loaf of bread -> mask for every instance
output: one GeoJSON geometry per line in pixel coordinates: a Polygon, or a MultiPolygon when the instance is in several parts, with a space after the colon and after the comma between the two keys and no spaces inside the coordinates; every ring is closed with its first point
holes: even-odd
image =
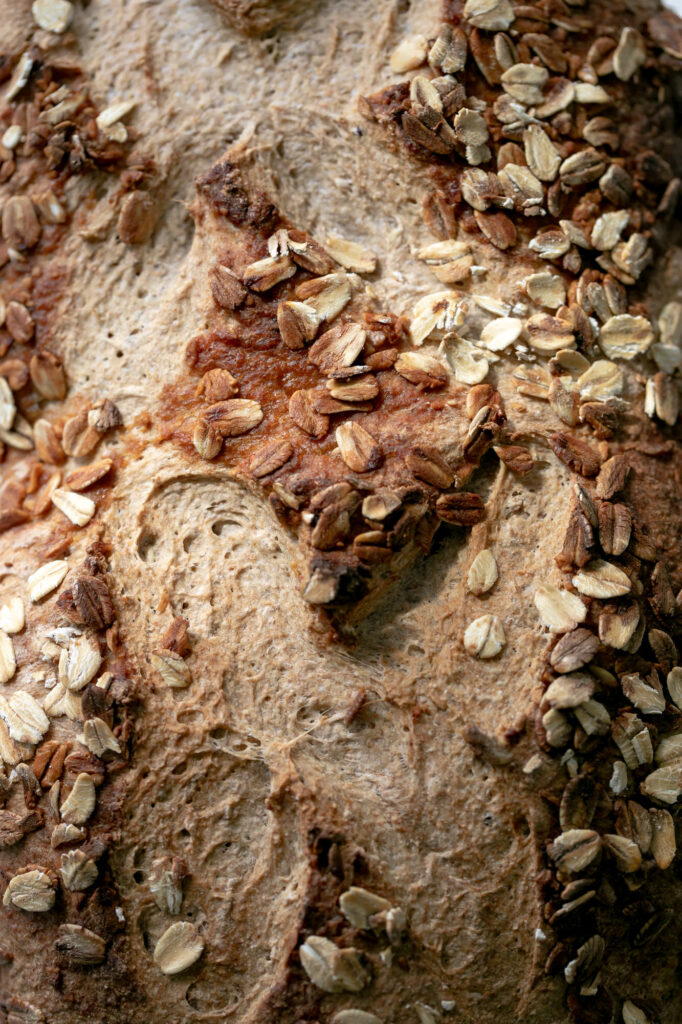
{"type": "Polygon", "coordinates": [[[5,0],[0,62],[0,1024],[679,1024],[681,1017],[682,886],[677,848],[682,790],[682,448],[678,421],[682,364],[682,116],[682,20],[653,0],[314,0],[5,0]]]}

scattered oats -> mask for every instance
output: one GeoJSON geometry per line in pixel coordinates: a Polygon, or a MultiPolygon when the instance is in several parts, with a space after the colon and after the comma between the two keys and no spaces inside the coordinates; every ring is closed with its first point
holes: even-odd
{"type": "Polygon", "coordinates": [[[69,824],[83,825],[91,816],[94,811],[96,803],[96,793],[94,784],[89,774],[83,772],[78,775],[69,795],[62,803],[60,809],[60,817],[69,824]]]}
{"type": "Polygon", "coordinates": [[[612,834],[607,834],[602,837],[603,847],[613,856],[617,866],[622,873],[631,873],[638,870],[642,863],[642,854],[638,846],[633,840],[623,836],[612,834]]]}
{"type": "Polygon", "coordinates": [[[460,338],[455,334],[448,334],[446,338],[446,356],[455,378],[458,382],[472,386],[481,383],[487,377],[490,367],[490,363],[483,353],[472,344],[460,338]]]}
{"type": "Polygon", "coordinates": [[[601,840],[598,833],[589,829],[571,829],[560,834],[554,842],[548,848],[549,855],[560,871],[572,874],[579,874],[593,862],[601,851],[601,840]]]}
{"type": "Polygon", "coordinates": [[[12,639],[4,630],[0,629],[0,683],[6,683],[13,677],[16,671],[16,659],[12,639]]]}
{"type": "Polygon", "coordinates": [[[682,370],[682,348],[671,345],[665,345],[656,343],[651,346],[650,352],[659,370],[671,376],[673,376],[678,370],[682,370]]]}
{"type": "Polygon", "coordinates": [[[85,495],[63,488],[57,488],[52,493],[51,499],[54,505],[75,525],[81,527],[86,525],[92,518],[96,510],[95,502],[85,495]]]}
{"type": "Polygon", "coordinates": [[[543,102],[543,91],[549,76],[547,69],[534,64],[519,63],[504,71],[501,77],[501,81],[506,94],[525,106],[537,106],[543,102]]]}
{"type": "Polygon", "coordinates": [[[3,906],[13,906],[28,912],[47,912],[53,908],[55,900],[55,887],[52,881],[46,873],[40,869],[33,869],[16,875],[10,880],[3,897],[3,906]]]}
{"type": "Polygon", "coordinates": [[[401,42],[390,57],[390,67],[393,72],[400,74],[413,70],[425,63],[428,51],[428,44],[426,38],[422,35],[415,35],[406,38],[401,42]]]}
{"type": "Polygon", "coordinates": [[[541,584],[536,587],[534,598],[534,602],[543,624],[553,633],[567,633],[574,629],[586,618],[587,608],[578,596],[568,591],[559,589],[551,584],[541,584]]]}
{"type": "Polygon", "coordinates": [[[549,371],[543,366],[520,366],[514,371],[513,378],[517,389],[519,393],[543,400],[549,400],[549,393],[552,381],[549,371]]]}
{"type": "Polygon", "coordinates": [[[682,347],[682,303],[674,301],[668,303],[663,309],[658,319],[658,326],[660,334],[660,339],[662,344],[678,347],[682,347]]]}
{"type": "Polygon", "coordinates": [[[573,154],[563,161],[560,168],[560,176],[563,184],[572,187],[578,187],[595,181],[603,175],[607,168],[604,158],[594,148],[590,147],[573,154]]]}
{"type": "Polygon", "coordinates": [[[515,18],[514,10],[510,0],[466,0],[463,12],[463,17],[477,28],[492,31],[506,31],[512,24],[515,18]]]}
{"type": "Polygon", "coordinates": [[[624,283],[633,283],[627,279],[630,277],[635,281],[640,277],[642,273],[652,261],[653,253],[646,236],[640,233],[634,233],[626,242],[622,242],[615,246],[611,253],[612,264],[606,265],[603,257],[598,260],[600,266],[618,276],[618,270],[622,271],[620,277],[624,283]]]}
{"type": "Polygon", "coordinates": [[[653,808],[648,811],[652,830],[651,852],[659,869],[664,870],[668,868],[676,856],[676,839],[674,822],[671,813],[664,809],[653,808]]]}
{"type": "Polygon", "coordinates": [[[23,630],[25,623],[25,610],[23,600],[19,597],[14,597],[9,599],[7,603],[0,608],[0,629],[9,634],[16,634],[23,630]]]}
{"type": "Polygon", "coordinates": [[[553,117],[557,114],[564,110],[574,102],[575,98],[575,87],[573,82],[567,79],[560,79],[554,83],[545,97],[543,103],[535,109],[535,115],[540,118],[544,119],[553,117]]]}
{"type": "Polygon", "coordinates": [[[604,251],[613,249],[618,242],[630,219],[630,210],[621,210],[603,214],[597,219],[592,230],[591,243],[593,248],[604,251]]]}
{"type": "Polygon", "coordinates": [[[667,687],[671,699],[678,709],[682,711],[682,667],[675,667],[667,674],[667,687]]]}
{"type": "Polygon", "coordinates": [[[0,141],[5,148],[11,150],[15,149],[23,139],[23,131],[19,125],[13,124],[4,132],[0,141]]]}
{"type": "Polygon", "coordinates": [[[489,591],[494,585],[498,578],[498,567],[494,556],[489,549],[484,549],[477,554],[470,567],[467,579],[467,585],[470,592],[477,596],[481,595],[489,591]]]}
{"type": "Polygon", "coordinates": [[[357,1009],[344,1009],[336,1013],[331,1019],[331,1024],[382,1024],[381,1019],[372,1013],[357,1009]]]}
{"type": "Polygon", "coordinates": [[[19,743],[29,743],[36,744],[40,741],[49,728],[49,719],[39,704],[27,691],[19,690],[14,692],[8,700],[0,696],[0,716],[6,725],[11,739],[19,743]]]}
{"type": "Polygon", "coordinates": [[[301,964],[313,984],[324,991],[334,993],[349,991],[358,992],[366,985],[369,979],[360,962],[356,950],[352,948],[340,949],[331,941],[320,936],[310,936],[299,950],[301,964]]]}
{"type": "Polygon", "coordinates": [[[128,136],[125,126],[121,123],[123,118],[136,106],[136,101],[128,100],[113,104],[103,109],[96,118],[96,124],[99,131],[112,141],[125,142],[128,136]]]}
{"type": "Polygon", "coordinates": [[[612,727],[612,736],[628,768],[634,771],[641,765],[653,763],[653,748],[649,731],[642,720],[632,713],[623,712],[615,720],[612,727]]]}
{"type": "Polygon", "coordinates": [[[617,566],[602,559],[594,559],[578,572],[572,579],[573,584],[579,592],[589,597],[601,599],[611,599],[615,597],[623,596],[631,591],[632,587],[630,580],[626,573],[617,566]]]}
{"type": "Polygon", "coordinates": [[[3,98],[5,104],[9,103],[18,95],[28,82],[35,64],[35,59],[31,56],[30,51],[26,51],[20,58],[13,72],[3,98]]]}
{"type": "Polygon", "coordinates": [[[53,849],[75,842],[83,842],[87,837],[87,829],[64,823],[59,823],[54,827],[51,837],[50,844],[53,849]]]}
{"type": "Polygon", "coordinates": [[[588,736],[597,735],[607,735],[611,724],[610,716],[606,708],[599,702],[591,698],[575,708],[574,713],[579,723],[584,731],[588,736]]]}
{"type": "Polygon", "coordinates": [[[344,273],[336,273],[320,277],[304,282],[296,288],[297,297],[313,308],[321,319],[330,321],[342,311],[351,299],[351,283],[349,277],[344,273]]]}
{"type": "Polygon", "coordinates": [[[572,322],[559,316],[554,317],[547,313],[537,313],[530,317],[526,324],[526,329],[531,347],[542,354],[548,356],[553,356],[559,351],[573,347],[575,343],[575,336],[572,322]]]}
{"type": "Polygon", "coordinates": [[[613,66],[616,76],[623,81],[628,81],[646,61],[647,57],[646,45],[640,33],[630,27],[625,27],[621,33],[620,39],[613,55],[613,66]]]}
{"type": "Polygon", "coordinates": [[[676,803],[682,794],[682,759],[674,763],[658,769],[649,774],[640,785],[640,792],[644,795],[663,803],[672,804],[676,803]]]}
{"type": "Polygon", "coordinates": [[[557,176],[561,162],[560,155],[542,127],[538,125],[529,125],[524,132],[524,144],[526,160],[529,168],[540,181],[553,181],[557,176]]]}
{"type": "Polygon", "coordinates": [[[32,7],[33,18],[38,26],[45,31],[63,34],[70,24],[74,10],[73,4],[68,0],[34,0],[32,7]]]}
{"type": "Polygon", "coordinates": [[[523,322],[516,318],[504,317],[494,320],[484,327],[481,333],[481,341],[488,350],[494,352],[502,351],[519,340],[523,330],[523,322]]]}
{"type": "Polygon", "coordinates": [[[506,641],[503,625],[497,616],[491,615],[484,615],[471,622],[464,634],[464,645],[467,652],[472,656],[482,659],[487,659],[495,657],[501,652],[505,645],[506,641]]]}
{"type": "Polygon", "coordinates": [[[394,365],[395,371],[416,386],[431,389],[439,388],[445,385],[448,379],[448,370],[442,361],[434,355],[426,352],[405,351],[400,353],[394,365]]]}
{"type": "Polygon", "coordinates": [[[604,87],[578,81],[575,85],[575,98],[578,103],[587,104],[598,104],[611,102],[611,97],[604,87]]]}
{"type": "Polygon", "coordinates": [[[151,655],[152,666],[157,670],[166,684],[174,689],[180,689],[188,687],[192,681],[191,672],[185,661],[173,651],[165,650],[151,655]]]}
{"type": "Polygon", "coordinates": [[[292,277],[296,272],[296,265],[286,254],[278,256],[268,256],[249,265],[244,271],[242,277],[243,284],[255,291],[260,292],[269,290],[282,281],[292,277]]]}
{"type": "Polygon", "coordinates": [[[505,195],[513,202],[515,206],[529,215],[541,209],[545,198],[544,187],[532,171],[527,167],[510,162],[499,171],[498,181],[505,195]]]}
{"type": "Polygon", "coordinates": [[[622,394],[624,381],[623,374],[617,365],[609,360],[597,360],[576,380],[576,385],[582,399],[590,399],[602,401],[612,397],[617,397],[622,394]]]}
{"type": "Polygon", "coordinates": [[[655,760],[661,766],[666,766],[679,760],[682,759],[682,733],[672,733],[665,737],[657,746],[655,752],[655,760]]]}
{"type": "Polygon", "coordinates": [[[550,309],[556,309],[564,304],[566,299],[566,293],[563,279],[559,276],[548,271],[544,271],[529,276],[525,282],[525,288],[528,295],[531,300],[550,309]]]}
{"type": "Polygon", "coordinates": [[[654,339],[654,332],[651,324],[644,316],[632,316],[628,314],[622,314],[611,318],[602,326],[599,337],[599,345],[605,355],[611,359],[618,358],[629,360],[648,351],[654,339]]]}
{"type": "Polygon", "coordinates": [[[183,898],[182,881],[186,874],[186,868],[183,862],[168,856],[154,859],[149,879],[149,890],[158,908],[163,911],[172,915],[180,914],[183,898]]]}
{"type": "Polygon", "coordinates": [[[428,61],[432,68],[440,69],[444,76],[449,76],[445,79],[448,93],[454,82],[448,77],[456,74],[464,68],[466,62],[468,45],[466,35],[461,28],[453,28],[447,24],[442,24],[428,55],[428,61]]]}
{"type": "Polygon", "coordinates": [[[0,428],[7,430],[12,429],[16,414],[16,407],[13,393],[5,377],[0,377],[0,428]]]}
{"type": "Polygon", "coordinates": [[[670,426],[674,426],[679,416],[679,393],[675,380],[663,373],[658,372],[654,377],[647,380],[645,392],[644,410],[647,416],[651,418],[655,416],[670,426]]]}
{"type": "Polygon", "coordinates": [[[353,472],[360,473],[368,472],[377,468],[383,460],[383,453],[378,443],[366,430],[353,420],[347,420],[336,429],[335,435],[342,459],[353,472]]]}
{"type": "Polygon", "coordinates": [[[56,560],[45,564],[28,577],[29,596],[32,602],[37,602],[57,588],[63,580],[68,570],[68,563],[63,560],[56,560]]]}
{"type": "MultiPolygon", "coordinates": [[[[60,872],[64,886],[71,891],[84,891],[95,883],[98,877],[98,870],[93,860],[89,858],[80,850],[72,850],[63,854],[61,859],[60,872]]],[[[75,826],[66,826],[70,827],[75,828],[75,826]]]]}
{"type": "Polygon", "coordinates": [[[334,260],[346,269],[354,272],[368,274],[373,273],[376,269],[377,258],[373,252],[360,244],[348,241],[338,236],[331,235],[326,237],[325,248],[334,260]]]}
{"type": "Polygon", "coordinates": [[[96,675],[102,663],[102,657],[100,653],[98,641],[87,634],[83,634],[70,641],[69,646],[61,651],[59,662],[59,682],[68,690],[79,693],[96,675]]]}
{"type": "Polygon", "coordinates": [[[630,1000],[626,1000],[623,1005],[622,1010],[622,1016],[623,1024],[652,1024],[643,1010],[630,1000]]]}
{"type": "MultiPolygon", "coordinates": [[[[660,684],[656,685],[642,678],[638,673],[624,674],[621,678],[622,690],[628,701],[644,714],[660,714],[665,711],[666,703],[660,684]]],[[[679,753],[682,757],[682,748],[679,753]]]]}
{"type": "Polygon", "coordinates": [[[419,1024],[440,1024],[441,1017],[440,1013],[430,1006],[422,1002],[414,1002],[414,1008],[419,1024]]]}
{"type": "Polygon", "coordinates": [[[79,967],[98,966],[104,962],[106,954],[106,942],[102,937],[81,925],[73,924],[61,924],[59,928],[59,935],[55,942],[55,948],[58,954],[72,966],[79,967]]]}
{"type": "Polygon", "coordinates": [[[474,110],[464,107],[458,111],[454,118],[453,122],[455,133],[459,141],[469,146],[483,146],[488,140],[488,129],[486,120],[481,114],[474,110]]]}
{"type": "Polygon", "coordinates": [[[156,945],[153,956],[155,962],[165,975],[175,975],[193,966],[199,959],[204,951],[205,945],[195,926],[189,922],[175,922],[163,934],[156,945]]]}
{"type": "Polygon", "coordinates": [[[557,229],[545,231],[537,235],[530,241],[529,246],[530,250],[537,253],[542,259],[553,260],[558,259],[565,255],[569,251],[571,244],[564,232],[557,229]]]}
{"type": "Polygon", "coordinates": [[[621,795],[627,788],[628,784],[627,767],[623,761],[616,761],[613,765],[609,786],[614,795],[621,795]]]}
{"type": "Polygon", "coordinates": [[[353,927],[360,929],[368,929],[372,926],[370,920],[373,915],[388,911],[392,908],[389,901],[363,888],[353,886],[339,896],[339,905],[343,914],[353,927]]]}
{"type": "Polygon", "coordinates": [[[110,754],[121,754],[121,748],[119,743],[108,724],[102,718],[91,718],[84,723],[83,734],[83,744],[96,756],[104,759],[110,754]]]}
{"type": "Polygon", "coordinates": [[[589,701],[592,697],[595,686],[595,679],[586,673],[576,672],[571,674],[559,676],[553,680],[543,695],[543,706],[547,706],[561,710],[573,709],[589,701]]]}

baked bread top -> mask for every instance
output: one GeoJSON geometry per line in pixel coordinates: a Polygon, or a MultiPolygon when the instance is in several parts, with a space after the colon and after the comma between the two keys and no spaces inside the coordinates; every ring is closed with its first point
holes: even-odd
{"type": "Polygon", "coordinates": [[[680,524],[678,407],[682,317],[679,293],[677,84],[682,24],[655,4],[457,2],[395,12],[390,4],[228,5],[66,4],[13,4],[6,35],[2,180],[3,422],[1,699],[3,930],[0,1004],[9,1021],[321,1021],[452,1021],[677,1020],[674,952],[679,918],[674,856],[678,778],[680,524]]]}

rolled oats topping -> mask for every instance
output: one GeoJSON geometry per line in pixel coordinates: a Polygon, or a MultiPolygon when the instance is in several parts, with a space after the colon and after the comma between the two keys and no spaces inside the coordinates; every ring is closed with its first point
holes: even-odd
{"type": "Polygon", "coordinates": [[[181,973],[195,964],[203,954],[205,945],[194,924],[190,922],[182,921],[170,925],[162,935],[156,945],[153,956],[154,961],[163,973],[170,976],[181,973]]]}
{"type": "Polygon", "coordinates": [[[31,913],[43,913],[51,910],[55,902],[55,884],[46,872],[38,867],[14,875],[10,880],[3,896],[3,905],[12,906],[31,913]]]}
{"type": "Polygon", "coordinates": [[[467,628],[464,634],[464,647],[469,655],[482,659],[495,658],[504,648],[506,641],[504,628],[499,618],[493,615],[484,615],[472,621],[467,628]]]}

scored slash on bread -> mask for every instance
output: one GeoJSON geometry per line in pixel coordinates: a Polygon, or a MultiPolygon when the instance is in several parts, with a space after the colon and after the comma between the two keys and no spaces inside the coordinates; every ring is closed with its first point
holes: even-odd
{"type": "MultiPolygon", "coordinates": [[[[335,609],[374,598],[421,552],[427,552],[440,522],[471,526],[485,515],[481,498],[464,490],[484,454],[499,438],[506,419],[499,393],[485,385],[474,404],[466,402],[468,389],[453,379],[444,357],[411,348],[405,320],[375,310],[360,277],[331,258],[323,248],[281,216],[263,193],[249,185],[246,173],[227,156],[198,181],[194,262],[209,328],[188,344],[187,363],[200,378],[191,418],[192,439],[200,457],[224,459],[238,478],[264,492],[279,520],[297,535],[304,563],[303,596],[311,605],[335,609]]],[[[337,244],[337,257],[356,266],[360,254],[337,244]]]]}

